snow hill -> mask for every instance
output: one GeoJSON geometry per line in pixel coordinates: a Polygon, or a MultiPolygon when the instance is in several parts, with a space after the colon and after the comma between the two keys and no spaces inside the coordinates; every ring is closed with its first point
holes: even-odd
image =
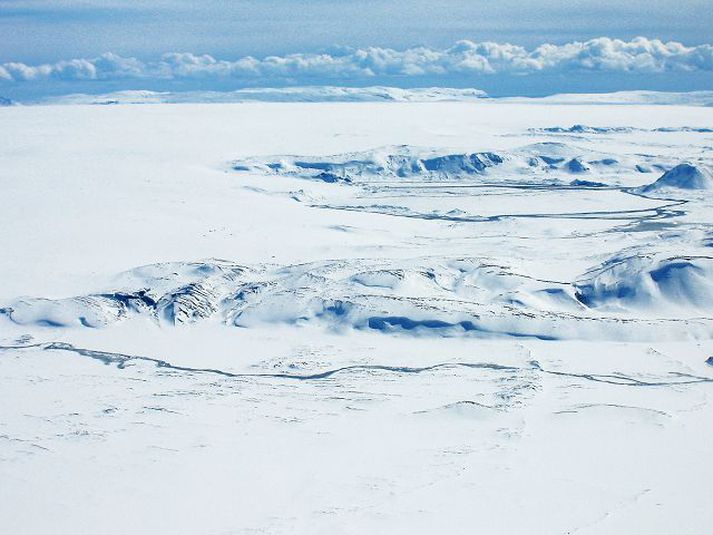
{"type": "Polygon", "coordinates": [[[713,189],[713,173],[705,166],[688,163],[682,163],[663,174],[660,178],[653,183],[641,188],[641,192],[645,193],[675,190],[709,190],[713,189]]]}

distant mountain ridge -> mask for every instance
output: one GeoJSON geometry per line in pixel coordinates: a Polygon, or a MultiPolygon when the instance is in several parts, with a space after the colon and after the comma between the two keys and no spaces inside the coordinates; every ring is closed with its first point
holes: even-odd
{"type": "Polygon", "coordinates": [[[400,88],[376,86],[360,88],[329,86],[306,86],[285,88],[251,88],[225,92],[210,91],[160,92],[145,90],[130,90],[98,95],[76,94],[43,99],[39,103],[56,104],[144,104],[167,103],[228,103],[251,102],[412,102],[475,100],[488,97],[484,91],[472,88],[462,89],[433,87],[429,88],[404,89],[400,88]]]}
{"type": "Polygon", "coordinates": [[[550,104],[614,104],[663,105],[713,106],[713,91],[670,92],[658,91],[638,90],[636,91],[622,91],[607,93],[569,93],[555,94],[544,97],[507,97],[500,100],[518,102],[540,102],[550,104]]]}
{"type": "Polygon", "coordinates": [[[485,91],[474,88],[459,88],[437,87],[407,89],[383,86],[359,87],[317,86],[280,88],[249,88],[223,92],[209,91],[165,92],[145,90],[130,90],[99,94],[80,93],[42,98],[25,104],[53,104],[60,105],[77,104],[88,105],[186,103],[292,102],[428,102],[496,100],[500,102],[558,104],[564,105],[601,104],[676,105],[699,106],[713,106],[713,91],[673,92],[643,91],[628,91],[608,93],[578,93],[556,94],[544,97],[489,97],[485,91]]]}

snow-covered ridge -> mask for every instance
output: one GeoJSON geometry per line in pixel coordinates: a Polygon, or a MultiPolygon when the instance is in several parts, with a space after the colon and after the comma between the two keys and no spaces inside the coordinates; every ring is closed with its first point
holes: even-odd
{"type": "Polygon", "coordinates": [[[240,171],[260,171],[268,173],[284,174],[316,179],[326,182],[353,182],[359,178],[432,177],[449,177],[479,174],[489,168],[503,163],[504,159],[500,155],[490,152],[478,152],[455,154],[446,154],[405,146],[379,148],[371,151],[322,157],[308,157],[278,156],[272,161],[266,161],[260,158],[234,162],[233,169],[240,171]]]}
{"type": "MultiPolygon", "coordinates": [[[[641,154],[616,154],[596,151],[579,145],[547,141],[499,151],[452,152],[447,150],[408,146],[387,146],[365,151],[324,156],[293,156],[257,157],[234,161],[231,168],[239,173],[257,179],[253,191],[267,191],[316,208],[354,212],[363,212],[418,219],[457,222],[491,222],[506,219],[530,220],[544,218],[629,220],[669,218],[679,215],[678,205],[691,196],[687,182],[679,180],[674,185],[675,193],[652,187],[651,173],[679,174],[680,163],[675,157],[641,154]],[[503,193],[511,200],[506,204],[502,203],[503,193]],[[279,176],[290,180],[273,180],[279,176]]],[[[690,164],[696,173],[707,173],[707,160],[690,164]]]]}
{"type": "Polygon", "coordinates": [[[507,102],[582,105],[591,104],[614,105],[675,105],[698,106],[713,106],[713,91],[670,92],[638,90],[640,91],[622,91],[606,93],[569,93],[555,94],[544,97],[508,97],[499,100],[507,102]]]}
{"type": "Polygon", "coordinates": [[[674,133],[682,132],[701,133],[713,133],[713,127],[678,126],[676,127],[658,127],[651,129],[639,128],[627,126],[593,126],[580,124],[576,124],[569,127],[558,126],[539,128],[530,128],[529,132],[540,134],[574,134],[578,135],[601,134],[627,134],[637,132],[651,132],[674,133]]]}
{"type": "Polygon", "coordinates": [[[159,264],[141,267],[120,276],[121,287],[114,290],[64,299],[21,298],[0,311],[17,325],[56,327],[106,327],[141,315],[161,324],[176,325],[207,321],[245,328],[274,325],[319,325],[337,333],[349,329],[418,335],[534,338],[539,339],[605,339],[622,340],[655,339],[671,336],[696,337],[713,334],[713,319],[692,319],[683,324],[678,319],[691,307],[695,316],[711,312],[713,304],[713,261],[711,257],[662,259],[657,261],[636,257],[607,263],[575,282],[541,280],[515,272],[511,268],[470,258],[425,258],[387,263],[378,260],[332,261],[285,266],[244,266],[221,260],[159,264]],[[640,319],[636,312],[647,310],[651,319],[640,319]]]}
{"type": "Polygon", "coordinates": [[[303,87],[273,88],[249,88],[226,92],[212,91],[163,92],[143,90],[129,90],[97,95],[77,94],[46,98],[39,102],[45,104],[147,104],[170,103],[230,103],[253,102],[412,102],[467,101],[481,99],[487,96],[484,91],[472,88],[460,89],[439,87],[407,89],[377,86],[367,87],[307,86],[303,87]]]}
{"type": "MultiPolygon", "coordinates": [[[[503,103],[534,103],[566,105],[607,104],[713,106],[713,91],[673,92],[643,91],[628,91],[609,93],[556,94],[544,97],[488,97],[485,91],[474,88],[460,88],[436,87],[407,89],[387,86],[354,87],[336,86],[300,86],[277,88],[246,88],[233,91],[187,91],[181,92],[141,90],[126,90],[100,94],[79,93],[48,97],[22,102],[26,104],[43,104],[62,105],[77,104],[88,105],[184,103],[294,102],[416,102],[483,101],[503,103]]],[[[601,128],[585,126],[583,130],[578,127],[568,133],[583,133],[628,132],[627,127],[601,128]]],[[[553,127],[550,133],[567,132],[566,127],[553,127]]],[[[672,131],[667,127],[660,127],[657,131],[672,131]]],[[[710,131],[697,129],[693,127],[692,131],[710,131]]],[[[12,103],[7,98],[1,102],[12,103]]]]}
{"type": "Polygon", "coordinates": [[[404,145],[381,147],[367,151],[323,156],[305,156],[283,155],[268,157],[249,158],[232,162],[235,171],[284,175],[329,182],[351,183],[405,179],[429,181],[461,180],[468,178],[476,180],[497,177],[502,184],[570,181],[569,175],[588,175],[613,178],[666,170],[674,165],[670,160],[643,155],[627,156],[623,157],[593,150],[568,143],[547,141],[522,146],[506,151],[487,151],[456,152],[404,145]]]}

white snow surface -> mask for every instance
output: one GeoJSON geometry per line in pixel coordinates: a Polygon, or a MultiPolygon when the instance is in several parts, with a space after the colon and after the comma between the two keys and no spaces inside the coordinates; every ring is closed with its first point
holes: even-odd
{"type": "Polygon", "coordinates": [[[0,213],[0,487],[0,524],[6,533],[306,533],[492,533],[497,534],[706,533],[713,521],[709,505],[713,427],[713,195],[710,185],[713,109],[688,105],[642,105],[473,99],[462,102],[414,102],[404,96],[380,102],[151,103],[165,98],[141,93],[107,106],[79,105],[12,106],[0,108],[2,209],[0,213]]]}

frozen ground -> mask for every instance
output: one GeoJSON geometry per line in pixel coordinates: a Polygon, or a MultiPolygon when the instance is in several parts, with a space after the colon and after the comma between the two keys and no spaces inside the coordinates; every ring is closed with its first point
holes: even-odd
{"type": "Polygon", "coordinates": [[[0,518],[7,533],[579,533],[706,533],[713,521],[710,505],[713,427],[713,108],[683,105],[680,94],[663,105],[606,104],[634,98],[615,96],[524,101],[279,103],[14,106],[1,108],[0,290],[0,518]]]}

